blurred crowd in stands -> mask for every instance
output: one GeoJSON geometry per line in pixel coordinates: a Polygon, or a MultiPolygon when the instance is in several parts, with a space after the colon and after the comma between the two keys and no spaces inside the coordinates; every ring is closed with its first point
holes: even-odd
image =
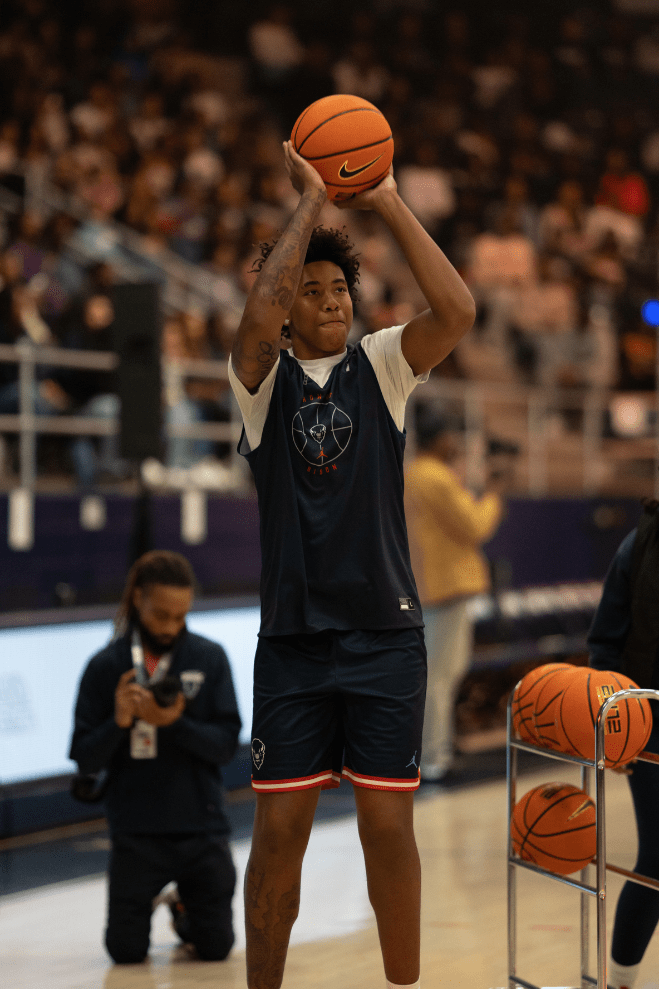
{"type": "MultiPolygon", "coordinates": [[[[174,0],[8,0],[0,11],[0,344],[28,340],[31,344],[106,350],[112,342],[111,284],[126,277],[161,281],[166,305],[162,347],[167,367],[186,357],[226,359],[251,280],[255,246],[282,231],[296,200],[283,167],[281,145],[304,106],[331,92],[350,92],[376,103],[393,126],[395,175],[402,196],[465,277],[478,303],[477,326],[435,373],[453,378],[558,387],[651,391],[655,386],[656,334],[641,318],[641,303],[656,296],[659,252],[659,21],[618,12],[615,2],[500,3],[488,11],[482,3],[438,4],[430,0],[245,4],[174,0]]],[[[358,314],[352,338],[407,320],[424,305],[397,250],[377,219],[367,213],[340,213],[328,204],[321,221],[347,229],[361,256],[358,314]]],[[[34,399],[38,412],[114,415],[118,405],[110,374],[42,368],[34,399]]],[[[163,402],[171,421],[194,422],[227,418],[229,397],[224,382],[184,380],[166,375],[163,402]]],[[[178,469],[218,453],[217,448],[188,440],[168,445],[167,464],[178,469]]],[[[80,439],[70,447],[79,483],[93,484],[99,452],[91,441],[80,439]]],[[[17,411],[17,367],[3,362],[0,366],[0,414],[17,411]]],[[[116,451],[105,449],[105,464],[117,464],[116,451]]]]}

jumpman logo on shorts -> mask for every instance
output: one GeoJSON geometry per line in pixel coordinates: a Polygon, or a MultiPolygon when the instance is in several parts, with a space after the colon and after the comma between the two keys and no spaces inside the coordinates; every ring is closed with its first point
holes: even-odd
{"type": "Polygon", "coordinates": [[[409,768],[409,767],[413,766],[418,769],[418,767],[415,760],[416,758],[417,751],[416,749],[412,758],[405,768],[409,768]]]}

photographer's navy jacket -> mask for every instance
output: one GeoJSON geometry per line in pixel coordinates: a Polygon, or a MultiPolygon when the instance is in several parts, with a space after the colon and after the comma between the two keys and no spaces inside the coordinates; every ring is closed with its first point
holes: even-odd
{"type": "Polygon", "coordinates": [[[132,668],[130,634],[112,641],[89,661],[80,683],[70,755],[84,774],[107,769],[109,774],[105,803],[111,832],[162,834],[201,832],[228,833],[229,827],[223,808],[221,766],[230,762],[236,750],[241,724],[229,665],[225,652],[218,644],[186,630],[174,651],[170,668],[171,674],[195,671],[204,676],[196,697],[188,701],[184,714],[173,725],[157,729],[157,757],[153,759],[135,759],[130,756],[129,742],[130,730],[119,728],[114,719],[115,691],[121,674],[132,668]]]}

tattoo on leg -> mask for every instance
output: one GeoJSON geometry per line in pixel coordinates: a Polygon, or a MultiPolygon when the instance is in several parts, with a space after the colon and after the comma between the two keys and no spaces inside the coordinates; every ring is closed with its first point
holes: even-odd
{"type": "Polygon", "coordinates": [[[247,951],[247,978],[250,989],[277,989],[282,982],[291,928],[298,914],[300,891],[299,880],[289,889],[279,895],[273,890],[265,872],[248,864],[244,886],[247,951]]]}

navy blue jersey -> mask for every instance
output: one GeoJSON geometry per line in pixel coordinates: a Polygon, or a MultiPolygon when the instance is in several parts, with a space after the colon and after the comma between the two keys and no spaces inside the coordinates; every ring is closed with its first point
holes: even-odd
{"type": "Polygon", "coordinates": [[[319,632],[326,629],[385,629],[422,626],[423,620],[410,562],[403,503],[403,459],[405,438],[390,415],[372,366],[361,345],[349,348],[322,388],[307,376],[296,360],[283,349],[260,445],[249,453],[244,434],[239,449],[244,452],[254,475],[259,502],[262,558],[261,591],[262,635],[269,636],[319,632]]]}

